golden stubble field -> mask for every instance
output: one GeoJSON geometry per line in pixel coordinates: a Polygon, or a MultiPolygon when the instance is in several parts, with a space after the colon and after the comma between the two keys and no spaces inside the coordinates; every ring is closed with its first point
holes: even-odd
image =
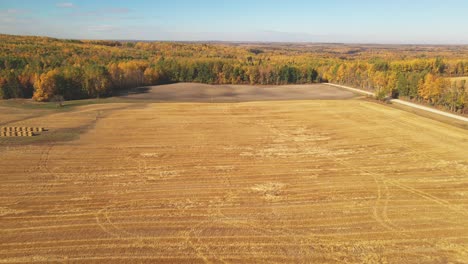
{"type": "Polygon", "coordinates": [[[254,262],[337,263],[468,263],[468,134],[465,130],[374,103],[356,100],[223,103],[131,103],[81,106],[67,112],[49,113],[28,119],[28,110],[0,108],[0,119],[10,124],[49,127],[49,133],[86,127],[78,138],[66,141],[12,142],[19,139],[0,139],[0,263],[27,262],[129,262],[250,263],[254,262]]]}

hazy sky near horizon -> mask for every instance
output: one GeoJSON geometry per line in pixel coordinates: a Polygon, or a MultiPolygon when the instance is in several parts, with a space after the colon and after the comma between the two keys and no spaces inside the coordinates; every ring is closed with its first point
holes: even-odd
{"type": "Polygon", "coordinates": [[[370,43],[464,44],[468,44],[468,0],[353,0],[330,0],[326,1],[302,0],[238,0],[234,1],[208,0],[191,1],[187,0],[173,0],[169,1],[147,0],[120,1],[116,0],[77,0],[73,1],[35,0],[0,0],[0,33],[23,35],[38,35],[62,38],[87,39],[206,41],[210,40],[231,41],[327,42],[370,43]]]}

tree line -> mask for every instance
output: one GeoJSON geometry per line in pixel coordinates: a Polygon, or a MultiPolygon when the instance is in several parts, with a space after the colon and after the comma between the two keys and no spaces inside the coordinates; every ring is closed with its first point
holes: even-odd
{"type": "Polygon", "coordinates": [[[452,111],[465,114],[468,113],[468,82],[463,78],[452,78],[456,76],[463,76],[468,74],[468,65],[467,61],[457,60],[451,63],[439,58],[427,59],[384,61],[380,59],[367,62],[341,62],[326,68],[323,74],[324,78],[329,81],[349,85],[363,89],[374,91],[376,97],[381,99],[391,96],[425,103],[452,111]]]}
{"type": "Polygon", "coordinates": [[[468,86],[464,78],[453,78],[468,75],[468,47],[439,47],[429,48],[370,46],[351,47],[346,45],[314,45],[310,46],[278,44],[216,44],[194,43],[144,42],[92,41],[64,40],[41,37],[29,37],[0,35],[0,98],[32,98],[37,101],[48,101],[59,95],[68,100],[110,96],[122,90],[148,85],[155,85],[176,82],[196,82],[212,84],[257,84],[266,85],[299,84],[319,82],[334,82],[374,91],[378,98],[397,96],[426,103],[460,113],[468,113],[468,86]]]}

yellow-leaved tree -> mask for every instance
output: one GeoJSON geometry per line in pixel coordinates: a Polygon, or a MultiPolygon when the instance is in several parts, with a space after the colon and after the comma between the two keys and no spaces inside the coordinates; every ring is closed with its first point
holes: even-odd
{"type": "Polygon", "coordinates": [[[34,84],[34,88],[35,90],[33,95],[33,99],[40,102],[49,101],[56,93],[58,89],[58,85],[59,71],[55,69],[42,74],[41,74],[34,84]]]}

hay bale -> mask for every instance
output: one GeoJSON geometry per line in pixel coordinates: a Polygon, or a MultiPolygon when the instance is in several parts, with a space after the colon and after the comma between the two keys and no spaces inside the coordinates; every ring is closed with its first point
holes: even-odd
{"type": "Polygon", "coordinates": [[[27,131],[27,136],[30,137],[34,136],[33,135],[33,133],[29,131],[28,133],[27,131]]]}

